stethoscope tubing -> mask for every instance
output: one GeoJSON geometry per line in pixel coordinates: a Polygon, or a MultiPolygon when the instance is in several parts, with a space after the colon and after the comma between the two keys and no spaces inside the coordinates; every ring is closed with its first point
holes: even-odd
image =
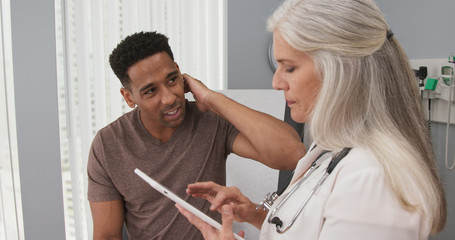
{"type": "Polygon", "coordinates": [[[287,231],[293,224],[306,205],[314,194],[324,182],[328,177],[340,161],[350,152],[351,148],[344,148],[333,160],[333,157],[327,168],[325,173],[313,188],[303,202],[294,216],[291,220],[288,225],[283,228],[282,229],[283,223],[278,217],[272,217],[290,197],[311,174],[321,165],[321,161],[318,159],[323,155],[328,152],[326,151],[322,152],[316,160],[312,164],[310,168],[294,186],[290,191],[278,205],[273,209],[268,218],[268,223],[272,223],[276,225],[276,231],[281,234],[287,231]]]}
{"type": "Polygon", "coordinates": [[[313,188],[312,190],[298,210],[289,224],[283,229],[278,229],[276,230],[280,233],[283,233],[287,231],[293,224],[297,218],[300,213],[301,213],[308,202],[317,190],[327,178],[330,174],[326,172],[323,176],[313,188]]]}
{"type": "Polygon", "coordinates": [[[275,212],[279,209],[300,186],[311,174],[314,171],[320,166],[320,163],[318,164],[319,161],[315,161],[310,168],[303,176],[295,185],[291,190],[278,205],[274,208],[269,216],[268,221],[270,224],[272,219],[271,218],[275,212]]]}

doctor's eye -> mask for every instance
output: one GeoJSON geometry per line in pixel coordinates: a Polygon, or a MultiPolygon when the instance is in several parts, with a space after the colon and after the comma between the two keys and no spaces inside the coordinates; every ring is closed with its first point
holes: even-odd
{"type": "Polygon", "coordinates": [[[288,67],[284,69],[286,70],[285,71],[289,73],[291,73],[296,69],[293,67],[288,67]]]}

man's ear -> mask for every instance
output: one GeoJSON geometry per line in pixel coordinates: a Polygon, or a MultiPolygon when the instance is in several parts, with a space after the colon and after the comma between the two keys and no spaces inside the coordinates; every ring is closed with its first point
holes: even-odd
{"type": "Polygon", "coordinates": [[[184,87],[184,92],[186,93],[190,91],[185,79],[184,80],[183,75],[180,71],[179,66],[177,63],[178,62],[174,62],[179,74],[182,78],[184,87]]]}
{"type": "Polygon", "coordinates": [[[132,108],[134,108],[136,105],[133,99],[132,94],[130,91],[125,88],[121,88],[120,91],[128,106],[132,108]]]}

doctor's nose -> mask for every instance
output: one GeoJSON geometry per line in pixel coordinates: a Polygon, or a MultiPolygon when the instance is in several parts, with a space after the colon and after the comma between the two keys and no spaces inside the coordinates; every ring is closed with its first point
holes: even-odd
{"type": "Polygon", "coordinates": [[[273,78],[272,85],[275,90],[288,90],[288,85],[286,81],[281,77],[277,70],[274,75],[273,78]]]}

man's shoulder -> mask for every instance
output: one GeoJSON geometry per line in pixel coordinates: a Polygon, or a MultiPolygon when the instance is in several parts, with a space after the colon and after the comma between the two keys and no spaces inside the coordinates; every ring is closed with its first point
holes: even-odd
{"type": "Polygon", "coordinates": [[[134,109],[122,115],[104,127],[99,130],[97,135],[103,134],[104,135],[110,135],[114,137],[119,135],[121,133],[127,128],[131,128],[134,127],[135,118],[137,113],[138,109],[134,109]]]}

